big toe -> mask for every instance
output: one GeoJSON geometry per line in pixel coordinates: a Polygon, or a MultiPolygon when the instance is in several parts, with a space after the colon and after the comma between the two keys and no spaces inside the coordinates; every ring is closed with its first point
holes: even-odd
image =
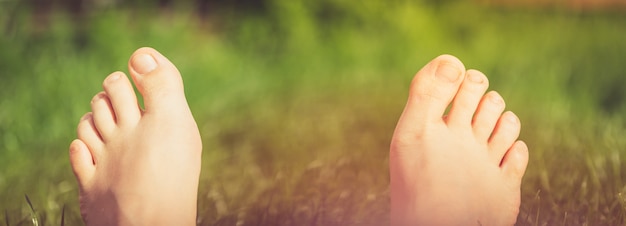
{"type": "Polygon", "coordinates": [[[156,111],[160,111],[170,109],[180,109],[180,107],[186,107],[186,102],[184,94],[182,78],[179,72],[172,62],[157,51],[151,48],[145,47],[135,51],[129,61],[129,70],[137,88],[144,98],[145,112],[156,111]]]}
{"type": "Polygon", "coordinates": [[[426,124],[438,121],[443,122],[442,117],[446,109],[456,94],[465,75],[465,70],[464,66],[460,60],[453,56],[447,55],[443,55],[434,59],[420,70],[415,76],[411,84],[408,101],[399,123],[402,128],[397,129],[404,129],[402,125],[410,127],[414,129],[427,127],[426,124]]]}

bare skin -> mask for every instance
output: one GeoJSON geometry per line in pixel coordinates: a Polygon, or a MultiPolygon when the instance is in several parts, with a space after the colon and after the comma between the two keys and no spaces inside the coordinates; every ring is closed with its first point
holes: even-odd
{"type": "Polygon", "coordinates": [[[412,82],[408,101],[396,128],[390,147],[391,205],[392,225],[514,225],[519,214],[521,181],[528,162],[528,149],[524,142],[517,140],[520,130],[520,122],[516,115],[511,112],[502,113],[505,107],[505,103],[500,95],[493,91],[485,93],[488,87],[488,81],[485,75],[475,70],[466,71],[464,66],[457,58],[447,55],[442,55],[429,63],[417,73],[412,82]],[[450,112],[444,117],[444,111],[451,104],[450,112]]]}
{"type": "Polygon", "coordinates": [[[104,91],[95,95],[91,102],[92,111],[82,116],[77,129],[78,138],[70,144],[70,160],[80,188],[80,200],[81,214],[87,225],[195,225],[197,192],[200,171],[202,146],[199,132],[184,95],[182,79],[178,71],[171,62],[155,50],[150,48],[141,48],[132,55],[129,64],[129,72],[144,99],[145,111],[139,107],[135,93],[129,79],[121,72],[116,72],[108,76],[103,83],[104,91]]]}

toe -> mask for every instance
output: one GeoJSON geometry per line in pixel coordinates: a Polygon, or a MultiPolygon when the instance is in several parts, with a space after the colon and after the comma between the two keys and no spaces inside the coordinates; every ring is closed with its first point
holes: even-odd
{"type": "Polygon", "coordinates": [[[94,96],[91,102],[91,109],[92,107],[94,125],[105,142],[112,133],[113,133],[116,126],[115,121],[115,115],[109,99],[106,93],[100,92],[94,96]]]}
{"type": "Polygon", "coordinates": [[[525,172],[528,162],[528,148],[526,144],[522,141],[518,141],[513,144],[504,157],[500,166],[504,174],[508,177],[513,181],[513,185],[518,186],[521,184],[521,180],[525,172]]]}
{"type": "Polygon", "coordinates": [[[443,122],[442,117],[447,107],[456,94],[465,74],[464,66],[461,61],[454,57],[449,55],[443,55],[436,58],[419,71],[414,78],[411,84],[408,100],[397,127],[396,132],[401,131],[407,131],[418,132],[422,131],[430,124],[439,122],[443,122]]]}
{"type": "MultiPolygon", "coordinates": [[[[88,148],[92,153],[97,152],[103,148],[103,142],[95,126],[93,119],[93,115],[90,111],[82,117],[78,125],[77,132],[78,139],[80,139],[88,148]]],[[[96,159],[96,156],[93,157],[96,159]]]]}
{"type": "Polygon", "coordinates": [[[173,107],[186,107],[186,101],[184,95],[182,79],[180,74],[176,67],[168,59],[152,48],[140,48],[132,55],[129,61],[129,70],[139,91],[143,95],[146,114],[152,111],[160,111],[160,109],[169,109],[173,107]],[[178,104],[181,106],[171,106],[178,104]]]}
{"type": "Polygon", "coordinates": [[[95,172],[95,163],[92,156],[91,152],[83,141],[76,139],[70,145],[69,151],[70,159],[71,166],[81,188],[85,186],[92,178],[95,172]]]}
{"type": "Polygon", "coordinates": [[[447,121],[449,126],[461,126],[471,128],[472,118],[482,97],[487,89],[488,85],[487,77],[481,72],[474,70],[468,70],[466,73],[466,77],[454,99],[452,106],[448,115],[447,121]]]}
{"type": "Polygon", "coordinates": [[[491,91],[484,95],[480,102],[473,119],[472,124],[473,129],[475,136],[479,141],[483,142],[487,142],[493,130],[505,107],[505,103],[502,97],[495,91],[491,91]]]}
{"type": "Polygon", "coordinates": [[[103,87],[110,101],[112,109],[115,115],[116,121],[119,125],[132,124],[138,122],[141,114],[135,93],[131,83],[125,75],[121,72],[115,72],[108,76],[103,83],[103,87]]]}
{"type": "Polygon", "coordinates": [[[519,135],[521,126],[519,120],[515,114],[509,111],[507,111],[502,115],[498,121],[495,129],[490,139],[488,144],[491,155],[495,162],[500,163],[503,157],[506,152],[513,144],[517,139],[519,135]]]}

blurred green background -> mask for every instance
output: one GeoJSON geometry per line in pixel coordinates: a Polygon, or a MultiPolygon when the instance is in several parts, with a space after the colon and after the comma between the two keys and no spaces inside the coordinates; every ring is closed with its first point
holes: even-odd
{"type": "Polygon", "coordinates": [[[101,88],[102,79],[115,70],[125,71],[129,55],[140,46],[153,46],[175,63],[183,74],[189,103],[202,133],[204,148],[197,225],[386,225],[388,220],[388,146],[397,119],[403,108],[411,78],[429,60],[445,52],[459,57],[468,67],[482,70],[490,78],[490,89],[498,90],[523,123],[521,138],[530,146],[530,161],[522,190],[522,205],[517,225],[624,225],[626,209],[626,120],[626,8],[615,5],[584,4],[592,1],[524,1],[525,5],[507,1],[447,1],[249,0],[205,0],[193,1],[143,0],[127,1],[105,0],[27,1],[1,0],[0,11],[0,225],[41,225],[59,225],[63,215],[66,225],[81,225],[76,186],[66,153],[80,116],[90,110],[89,101],[101,88]],[[24,195],[28,196],[36,212],[32,213],[24,195]]]}

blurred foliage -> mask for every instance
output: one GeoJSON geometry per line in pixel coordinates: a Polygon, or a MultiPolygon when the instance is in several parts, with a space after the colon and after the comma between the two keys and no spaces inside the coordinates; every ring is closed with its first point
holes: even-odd
{"type": "Polygon", "coordinates": [[[75,135],[75,127],[80,116],[89,110],[89,101],[100,89],[102,78],[116,70],[126,71],[127,57],[139,46],[152,46],[168,56],[183,73],[188,100],[200,127],[205,147],[199,199],[199,225],[386,225],[388,206],[387,148],[396,120],[402,110],[411,76],[429,60],[442,53],[451,53],[463,60],[468,68],[478,68],[489,76],[492,89],[498,90],[507,101],[507,108],[517,113],[523,124],[522,139],[529,144],[531,159],[525,179],[519,225],[624,225],[625,138],[624,54],[626,50],[626,15],[618,11],[572,10],[565,8],[503,8],[464,1],[405,1],[289,0],[241,1],[206,2],[168,1],[85,1],[80,13],[61,7],[35,8],[23,1],[0,1],[0,211],[0,219],[15,225],[31,216],[30,208],[23,198],[26,193],[41,221],[47,224],[58,224],[65,204],[65,222],[73,226],[80,223],[76,186],[67,158],[67,147],[75,135]]]}

